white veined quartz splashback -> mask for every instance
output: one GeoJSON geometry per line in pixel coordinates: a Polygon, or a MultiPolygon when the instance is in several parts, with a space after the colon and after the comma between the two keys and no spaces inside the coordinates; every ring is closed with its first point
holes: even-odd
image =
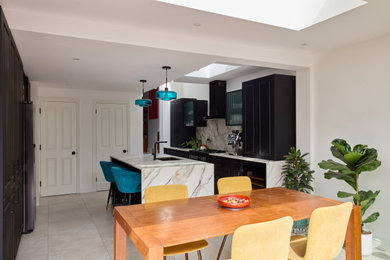
{"type": "Polygon", "coordinates": [[[226,119],[208,119],[207,122],[207,127],[196,127],[196,133],[197,139],[201,139],[202,143],[207,145],[209,149],[224,150],[228,152],[233,152],[232,146],[228,145],[226,139],[228,134],[230,134],[233,130],[237,130],[242,131],[242,126],[226,126],[226,119]]]}

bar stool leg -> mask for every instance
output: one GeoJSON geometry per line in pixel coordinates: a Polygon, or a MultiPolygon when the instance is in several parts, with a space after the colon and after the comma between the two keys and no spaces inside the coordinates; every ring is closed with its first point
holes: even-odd
{"type": "Polygon", "coordinates": [[[226,240],[228,236],[229,235],[225,235],[223,238],[223,240],[220,247],[217,258],[217,260],[219,260],[220,257],[222,253],[226,240]]]}
{"type": "Polygon", "coordinates": [[[185,253],[185,260],[186,260],[190,259],[188,257],[188,253],[185,253]]]}
{"type": "Polygon", "coordinates": [[[112,185],[114,184],[110,183],[110,187],[108,195],[108,197],[106,205],[106,211],[108,209],[110,197],[111,197],[112,189],[112,185]]]}

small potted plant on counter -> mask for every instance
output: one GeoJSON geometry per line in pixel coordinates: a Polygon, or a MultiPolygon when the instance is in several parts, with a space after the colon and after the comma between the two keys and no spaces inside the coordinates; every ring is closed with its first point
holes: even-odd
{"type": "Polygon", "coordinates": [[[332,145],[330,149],[334,157],[335,157],[343,163],[336,162],[330,159],[319,163],[320,168],[328,170],[325,174],[326,179],[336,178],[345,181],[353,189],[353,193],[340,191],[336,194],[340,198],[352,197],[355,205],[361,206],[362,224],[362,255],[370,255],[372,252],[372,232],[363,229],[364,224],[371,223],[377,220],[380,214],[375,212],[365,218],[363,218],[368,208],[373,205],[380,191],[379,190],[374,192],[370,190],[368,191],[360,190],[360,186],[359,177],[362,172],[366,172],[373,171],[379,167],[382,163],[377,158],[377,150],[373,148],[369,148],[365,145],[360,144],[356,145],[352,148],[344,139],[336,139],[332,141],[332,145]]]}
{"type": "Polygon", "coordinates": [[[201,140],[197,139],[193,137],[190,137],[189,140],[182,143],[182,147],[187,148],[191,148],[197,150],[199,150],[202,144],[201,140]]]}
{"type": "MultiPolygon", "coordinates": [[[[314,171],[310,169],[310,164],[306,161],[304,157],[308,155],[308,153],[303,154],[299,149],[297,151],[295,147],[291,147],[289,154],[285,156],[285,163],[282,168],[283,186],[287,188],[307,193],[313,191],[311,184],[314,178],[313,175],[314,171]]],[[[304,219],[299,221],[295,221],[293,227],[293,233],[297,234],[300,233],[307,233],[308,219],[304,219]]]]}

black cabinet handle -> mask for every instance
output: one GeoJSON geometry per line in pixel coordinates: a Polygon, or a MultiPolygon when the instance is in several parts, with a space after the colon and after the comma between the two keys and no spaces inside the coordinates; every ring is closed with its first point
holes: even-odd
{"type": "Polygon", "coordinates": [[[75,155],[77,153],[74,151],[72,151],[72,155],[75,155]]]}
{"type": "Polygon", "coordinates": [[[123,153],[127,153],[127,149],[126,151],[124,148],[123,153]]]}

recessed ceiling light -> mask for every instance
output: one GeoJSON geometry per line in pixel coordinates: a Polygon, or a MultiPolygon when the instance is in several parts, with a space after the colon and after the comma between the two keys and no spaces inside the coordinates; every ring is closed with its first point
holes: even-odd
{"type": "Polygon", "coordinates": [[[367,1],[361,0],[293,0],[239,0],[186,0],[155,0],[162,2],[204,11],[256,22],[275,26],[295,30],[301,30],[308,27],[341,14],[365,4],[367,4],[367,1]]]}
{"type": "Polygon", "coordinates": [[[240,66],[231,65],[223,64],[213,63],[211,64],[206,66],[200,69],[185,75],[187,77],[206,78],[212,78],[221,74],[234,70],[239,68],[240,66]]]}
{"type": "Polygon", "coordinates": [[[198,27],[202,26],[201,25],[200,23],[194,23],[193,26],[198,27]]]}
{"type": "Polygon", "coordinates": [[[73,58],[74,61],[80,61],[80,58],[73,58]]]}
{"type": "Polygon", "coordinates": [[[306,43],[301,43],[302,48],[303,47],[307,47],[309,45],[306,43]]]}

